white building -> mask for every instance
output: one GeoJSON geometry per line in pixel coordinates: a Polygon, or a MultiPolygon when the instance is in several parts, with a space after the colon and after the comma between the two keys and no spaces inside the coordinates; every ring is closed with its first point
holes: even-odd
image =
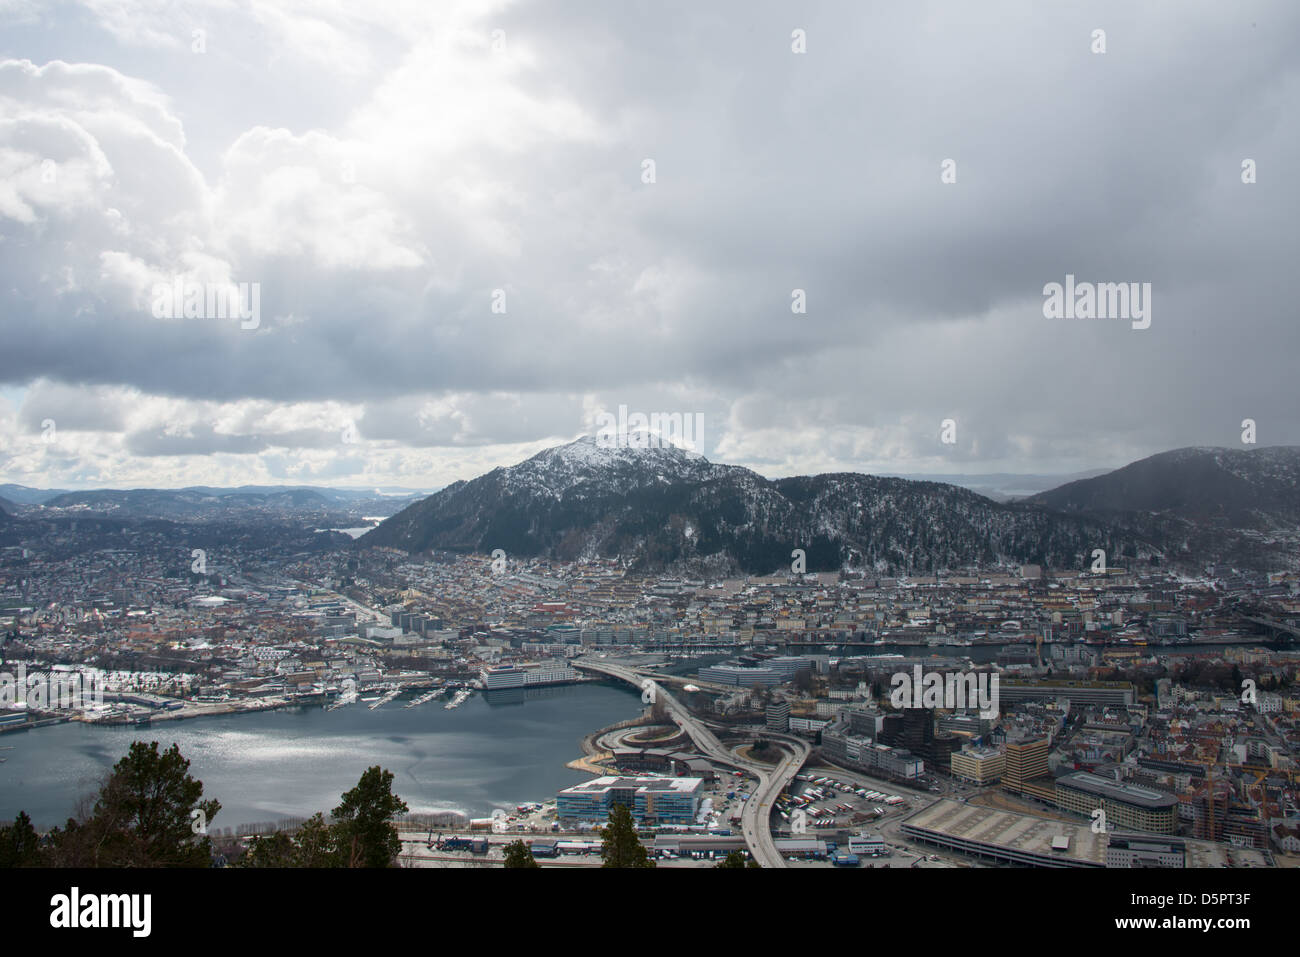
{"type": "Polygon", "coordinates": [[[485,690],[540,686],[567,683],[577,680],[579,674],[565,661],[549,661],[538,663],[506,664],[487,667],[481,670],[480,675],[485,690]]]}

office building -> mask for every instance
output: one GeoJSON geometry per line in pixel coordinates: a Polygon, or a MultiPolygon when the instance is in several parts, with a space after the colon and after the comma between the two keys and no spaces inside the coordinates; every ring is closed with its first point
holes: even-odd
{"type": "Polygon", "coordinates": [[[768,730],[784,733],[789,730],[790,720],[790,707],[787,701],[781,700],[769,704],[766,709],[766,726],[768,730]]]}
{"type": "Polygon", "coordinates": [[[562,661],[536,663],[510,664],[485,667],[479,673],[485,689],[490,691],[507,688],[532,687],[574,682],[578,677],[577,671],[562,661]]]}
{"type": "Polygon", "coordinates": [[[1005,764],[1005,755],[996,749],[988,748],[971,748],[951,753],[950,767],[953,777],[978,785],[986,785],[1000,780],[1005,764]]]}
{"type": "Polygon", "coordinates": [[[784,683],[787,679],[780,673],[773,669],[765,667],[749,667],[733,664],[720,664],[700,669],[698,676],[703,681],[748,688],[756,686],[771,687],[784,683]]]}
{"type": "Polygon", "coordinates": [[[605,822],[614,804],[621,804],[628,808],[636,822],[643,824],[692,824],[699,812],[700,792],[703,783],[700,778],[682,777],[673,778],[606,776],[561,790],[557,796],[557,818],[595,822],[605,822]]]}
{"type": "Polygon", "coordinates": [[[1136,694],[1134,686],[1128,682],[1102,681],[1038,681],[1009,679],[1000,682],[999,689],[1000,701],[1010,704],[1026,701],[1053,701],[1063,698],[1075,705],[1091,704],[1117,706],[1128,706],[1134,703],[1136,694]]]}
{"type": "Polygon", "coordinates": [[[1003,789],[1017,793],[1024,793],[1027,783],[1035,779],[1047,777],[1049,773],[1048,762],[1048,740],[1044,737],[1013,741],[1008,741],[1005,747],[1004,766],[1001,778],[1001,785],[1003,789]]]}
{"type": "Polygon", "coordinates": [[[1056,779],[1056,803],[1059,808],[1090,818],[1098,807],[1104,811],[1107,829],[1172,834],[1176,832],[1178,823],[1178,800],[1172,795],[1149,787],[1121,783],[1086,772],[1079,772],[1056,779]]]}

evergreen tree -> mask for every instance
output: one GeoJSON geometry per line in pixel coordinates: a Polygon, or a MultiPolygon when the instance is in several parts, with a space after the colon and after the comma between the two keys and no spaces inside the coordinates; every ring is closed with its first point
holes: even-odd
{"type": "Polygon", "coordinates": [[[390,818],[406,811],[408,806],[391,792],[392,774],[376,766],[364,772],[356,787],[342,795],[342,803],[332,813],[330,823],[318,811],[292,834],[282,832],[253,839],[238,866],[254,868],[287,867],[320,869],[351,867],[391,867],[401,852],[400,837],[390,818]]]}
{"type": "Polygon", "coordinates": [[[604,830],[601,855],[604,867],[628,868],[626,867],[651,868],[655,867],[654,861],[650,859],[644,846],[637,835],[635,826],[631,813],[625,805],[615,803],[611,808],[608,822],[604,830]]]}
{"type": "Polygon", "coordinates": [[[24,812],[20,812],[12,825],[0,826],[0,868],[28,867],[39,866],[41,862],[40,838],[34,828],[28,815],[24,812]]]}
{"type": "Polygon", "coordinates": [[[505,860],[504,867],[509,868],[540,868],[529,847],[521,840],[516,840],[505,847],[505,860]]]}
{"type": "Polygon", "coordinates": [[[294,835],[295,857],[294,866],[308,868],[331,868],[344,866],[338,843],[338,836],[335,829],[325,822],[322,814],[318,812],[306,821],[294,835]]]}
{"type": "Polygon", "coordinates": [[[746,854],[739,850],[732,850],[724,860],[715,865],[715,868],[758,868],[759,866],[754,860],[747,860],[746,854]]]}
{"type": "Polygon", "coordinates": [[[249,868],[281,868],[297,866],[296,859],[296,850],[293,840],[287,832],[278,831],[268,836],[255,836],[248,845],[237,866],[249,868]]]}
{"type": "Polygon", "coordinates": [[[99,793],[89,817],[81,821],[70,819],[66,827],[51,832],[53,864],[68,867],[205,867],[211,864],[211,844],[205,830],[221,808],[216,800],[202,800],[203,783],[187,774],[190,762],[182,757],[176,743],[160,754],[157,743],[133,742],[126,756],[117,763],[99,793]]]}
{"type": "Polygon", "coordinates": [[[375,765],[364,772],[357,786],[342,796],[342,802],[332,813],[336,849],[348,867],[365,867],[376,868],[392,866],[401,851],[401,842],[396,828],[391,822],[392,817],[408,810],[407,804],[391,792],[393,774],[375,765]]]}

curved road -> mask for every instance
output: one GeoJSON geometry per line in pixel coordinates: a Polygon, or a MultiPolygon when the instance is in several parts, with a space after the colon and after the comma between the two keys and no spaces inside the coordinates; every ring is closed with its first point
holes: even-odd
{"type": "MultiPolygon", "coordinates": [[[[727,749],[701,721],[696,718],[659,683],[654,683],[654,700],[663,702],[666,712],[691,739],[700,753],[718,763],[738,768],[757,778],[759,782],[744,805],[741,817],[742,834],[753,859],[764,867],[785,868],[786,861],[777,850],[770,829],[770,818],[776,798],[797,772],[809,755],[810,746],[800,739],[781,735],[768,735],[791,749],[774,768],[744,759],[727,749]]],[[[574,667],[598,672],[643,688],[644,677],[634,669],[606,662],[575,659],[572,663],[574,667]]]]}

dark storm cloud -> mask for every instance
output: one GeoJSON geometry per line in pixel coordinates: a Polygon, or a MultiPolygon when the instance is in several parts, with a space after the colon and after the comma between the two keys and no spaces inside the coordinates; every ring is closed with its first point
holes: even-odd
{"type": "MultiPolygon", "coordinates": [[[[333,147],[304,139],[244,141],[225,158],[226,177],[197,188],[171,117],[213,107],[236,130],[266,122],[255,101],[219,102],[210,77],[150,71],[106,49],[104,63],[152,82],[173,101],[168,113],[148,94],[91,86],[100,118],[88,126],[113,175],[87,161],[75,190],[49,198],[24,171],[0,226],[4,247],[0,380],[131,385],[145,393],[195,399],[366,402],[361,435],[418,448],[533,441],[578,426],[580,394],[661,396],[653,409],[734,406],[731,424],[798,435],[807,428],[895,428],[894,455],[970,464],[1010,458],[1051,469],[1062,455],[1107,465],[1110,457],[1183,444],[1231,444],[1243,415],[1269,422],[1268,442],[1300,442],[1300,410],[1290,368],[1299,344],[1288,277],[1296,251],[1294,170],[1300,161],[1294,104],[1300,8],[1280,3],[1090,4],[1086,7],[1006,4],[517,4],[473,23],[533,53],[507,81],[530,100],[522,113],[483,108],[484,139],[403,128],[388,98],[377,96],[329,132],[341,142],[384,135],[355,189],[339,181],[333,147]],[[255,330],[228,319],[156,320],[146,290],[183,267],[260,285],[262,316],[255,330]],[[1082,280],[1152,282],[1153,326],[1044,319],[1041,289],[1070,273],[1082,280]],[[935,440],[942,417],[957,419],[963,441],[948,449],[935,440]],[[807,30],[808,53],[791,53],[792,29],[807,30]],[[806,290],[808,314],[790,314],[794,288],[806,290]],[[1240,182],[1245,157],[1259,163],[1257,184],[1240,182]],[[1089,51],[1093,29],[1106,29],[1107,53],[1089,51]],[[940,183],[941,162],[956,161],[956,183],[940,183]],[[640,182],[643,159],[656,161],[656,183],[640,182]],[[45,217],[41,226],[19,219],[20,204],[45,217]],[[506,313],[491,311],[495,289],[506,291],[506,313]]],[[[149,431],[128,438],[138,456],[263,450],[280,439],[207,433],[179,438],[149,431]]],[[[433,104],[490,82],[471,69],[461,85],[412,89],[433,104]]],[[[57,102],[27,74],[13,101],[57,102]]],[[[276,77],[308,98],[312,72],[276,77]]],[[[317,450],[337,441],[306,431],[292,440],[317,450]]],[[[871,446],[848,441],[845,455],[862,458],[871,446]]]]}

